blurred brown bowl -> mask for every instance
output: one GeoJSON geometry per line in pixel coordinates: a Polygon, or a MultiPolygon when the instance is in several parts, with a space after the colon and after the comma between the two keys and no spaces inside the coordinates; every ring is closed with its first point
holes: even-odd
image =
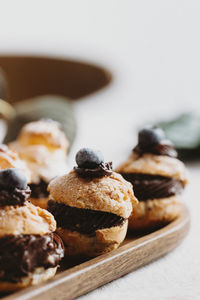
{"type": "Polygon", "coordinates": [[[9,102],[13,102],[46,94],[55,94],[65,96],[74,100],[81,98],[102,88],[109,84],[111,80],[111,75],[108,71],[101,67],[87,63],[60,58],[36,56],[16,55],[0,55],[0,68],[2,68],[5,74],[7,81],[8,88],[7,99],[9,102]]]}

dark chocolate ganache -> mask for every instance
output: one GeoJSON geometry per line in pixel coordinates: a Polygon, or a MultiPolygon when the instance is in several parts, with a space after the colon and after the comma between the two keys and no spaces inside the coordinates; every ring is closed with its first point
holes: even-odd
{"type": "Polygon", "coordinates": [[[177,194],[181,194],[183,190],[184,186],[182,182],[178,180],[172,178],[168,178],[163,176],[156,175],[125,173],[121,173],[125,180],[130,181],[133,185],[134,193],[138,200],[140,201],[144,201],[150,199],[166,198],[177,194]]]}
{"type": "Polygon", "coordinates": [[[146,153],[151,153],[151,154],[167,156],[176,158],[177,156],[177,152],[172,144],[168,141],[163,141],[159,143],[154,145],[149,145],[146,147],[142,147],[138,144],[133,150],[133,152],[137,153],[140,157],[141,156],[146,153]]]}
{"type": "Polygon", "coordinates": [[[0,238],[0,281],[19,282],[21,278],[28,276],[32,272],[39,267],[48,268],[52,268],[57,266],[64,255],[64,248],[61,239],[56,235],[52,233],[41,235],[16,235],[18,236],[8,235],[0,238]]]}
{"type": "Polygon", "coordinates": [[[113,172],[112,167],[112,162],[109,162],[107,163],[104,162],[93,168],[78,167],[74,167],[75,170],[78,175],[79,176],[83,178],[97,178],[105,176],[110,176],[112,173],[113,172]]]}
{"type": "Polygon", "coordinates": [[[26,189],[12,188],[0,187],[0,206],[15,205],[24,205],[25,201],[30,197],[31,191],[28,185],[26,189]]]}
{"type": "Polygon", "coordinates": [[[31,191],[31,197],[34,198],[47,198],[49,194],[47,190],[48,185],[49,184],[42,180],[39,180],[41,181],[37,184],[29,184],[31,191]]]}
{"type": "Polygon", "coordinates": [[[57,222],[57,226],[65,229],[69,229],[71,231],[76,231],[80,233],[84,234],[88,236],[95,236],[95,231],[99,229],[108,228],[116,226],[121,226],[125,222],[124,218],[112,213],[87,209],[84,209],[73,207],[68,206],[62,203],[59,203],[49,199],[48,205],[48,209],[54,216],[57,222]]]}

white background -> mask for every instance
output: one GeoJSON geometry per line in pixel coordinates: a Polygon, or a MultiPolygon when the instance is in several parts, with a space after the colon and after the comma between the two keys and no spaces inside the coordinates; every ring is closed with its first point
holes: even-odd
{"type": "MultiPolygon", "coordinates": [[[[116,166],[120,161],[125,159],[136,141],[135,130],[140,124],[168,117],[184,111],[200,111],[200,2],[191,0],[169,1],[158,0],[118,1],[85,1],[8,1],[0,1],[0,52],[44,54],[76,58],[96,63],[107,67],[114,75],[114,81],[109,87],[80,101],[76,106],[79,131],[70,156],[70,165],[73,166],[73,157],[78,148],[82,146],[91,146],[101,149],[104,153],[107,160],[113,160],[116,166]]],[[[198,185],[199,181],[199,164],[195,163],[190,165],[191,183],[186,193],[186,200],[191,211],[192,223],[190,234],[180,247],[165,257],[87,295],[84,299],[200,299],[200,227],[199,216],[200,206],[198,185]]]]}

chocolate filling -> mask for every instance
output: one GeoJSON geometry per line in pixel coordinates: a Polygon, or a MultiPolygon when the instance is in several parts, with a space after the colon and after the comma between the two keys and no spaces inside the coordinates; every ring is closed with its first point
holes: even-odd
{"type": "Polygon", "coordinates": [[[17,188],[11,189],[13,188],[4,189],[4,187],[1,188],[0,193],[0,206],[15,205],[24,205],[25,201],[30,197],[31,191],[28,185],[26,190],[22,190],[17,188]]]}
{"type": "Polygon", "coordinates": [[[95,236],[95,231],[99,229],[108,228],[115,226],[120,226],[124,223],[125,219],[124,218],[112,213],[87,209],[84,209],[73,207],[68,206],[62,203],[59,203],[49,199],[48,205],[48,209],[54,216],[57,222],[57,226],[65,229],[69,229],[71,231],[76,231],[80,233],[84,234],[88,236],[95,236]]]}
{"type": "Polygon", "coordinates": [[[31,197],[34,198],[47,198],[49,194],[47,190],[48,183],[44,182],[46,181],[40,180],[40,183],[36,184],[31,184],[29,185],[31,190],[31,197]]]}
{"type": "Polygon", "coordinates": [[[64,248],[61,240],[56,234],[51,233],[40,236],[41,235],[18,235],[16,236],[10,235],[0,238],[0,281],[19,282],[21,278],[28,276],[32,272],[38,267],[49,268],[56,267],[64,255],[64,248]]]}
{"type": "Polygon", "coordinates": [[[112,162],[108,162],[110,163],[102,163],[93,168],[75,167],[74,168],[76,172],[80,177],[88,179],[93,178],[97,178],[105,176],[109,176],[111,175],[113,170],[112,169],[112,162]]]}
{"type": "Polygon", "coordinates": [[[121,173],[121,174],[124,178],[125,179],[133,184],[134,193],[138,200],[143,201],[150,199],[166,198],[177,194],[181,194],[183,190],[184,186],[182,182],[178,180],[172,178],[168,178],[163,176],[155,175],[127,173],[121,173]]]}
{"type": "Polygon", "coordinates": [[[158,144],[154,145],[153,145],[143,148],[138,144],[133,150],[133,152],[137,153],[140,157],[141,156],[146,153],[149,153],[157,155],[162,155],[172,157],[177,157],[177,152],[171,143],[167,141],[164,141],[158,144]]]}

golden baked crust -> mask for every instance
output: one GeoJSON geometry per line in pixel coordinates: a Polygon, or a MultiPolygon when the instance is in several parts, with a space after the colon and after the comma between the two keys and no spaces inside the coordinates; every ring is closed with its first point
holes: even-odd
{"type": "Polygon", "coordinates": [[[10,150],[6,145],[2,145],[3,147],[3,151],[0,151],[0,169],[15,168],[17,163],[19,159],[19,158],[16,152],[10,150]]]}
{"type": "Polygon", "coordinates": [[[139,201],[138,205],[135,207],[130,217],[129,218],[129,229],[132,230],[150,230],[156,228],[157,228],[170,222],[180,215],[181,209],[181,205],[180,196],[174,196],[166,198],[148,200],[144,201],[139,201]]]}
{"type": "Polygon", "coordinates": [[[29,200],[33,205],[38,206],[43,209],[47,209],[48,199],[49,198],[29,198],[29,200]]]}
{"type": "Polygon", "coordinates": [[[0,209],[0,237],[7,235],[30,234],[38,234],[42,235],[47,233],[51,231],[55,231],[56,227],[56,223],[54,218],[49,212],[28,202],[23,206],[6,206],[0,209]]]}
{"type": "Polygon", "coordinates": [[[16,283],[0,281],[0,292],[8,292],[21,289],[22,288],[39,284],[51,278],[55,275],[57,268],[58,267],[45,269],[41,267],[39,268],[37,268],[34,272],[29,274],[29,276],[25,277],[22,278],[20,282],[16,283]]]}
{"type": "Polygon", "coordinates": [[[56,122],[51,120],[52,121],[44,120],[40,120],[38,121],[30,122],[23,126],[19,135],[18,138],[19,143],[23,144],[24,146],[29,145],[40,145],[40,144],[44,145],[49,148],[62,148],[67,150],[69,144],[67,139],[63,132],[60,129],[59,123],[56,122]]]}
{"type": "Polygon", "coordinates": [[[138,202],[133,193],[132,185],[123,179],[121,175],[114,172],[110,176],[106,176],[99,178],[95,178],[91,180],[84,179],[79,177],[73,169],[70,173],[54,179],[50,183],[48,187],[48,191],[50,192],[50,199],[59,202],[64,203],[72,207],[104,211],[113,213],[122,217],[127,218],[130,216],[132,209],[132,203],[134,207],[134,205],[138,202]]]}
{"type": "Polygon", "coordinates": [[[118,248],[123,241],[125,237],[127,232],[128,220],[126,220],[123,225],[99,230],[96,231],[96,235],[93,237],[89,237],[76,231],[71,231],[67,229],[58,228],[57,233],[62,239],[65,244],[66,255],[71,256],[85,256],[94,257],[108,252],[118,248]]]}
{"type": "Polygon", "coordinates": [[[62,131],[61,132],[58,122],[41,120],[42,121],[37,121],[26,124],[22,129],[17,140],[9,144],[9,147],[17,152],[22,160],[25,162],[30,171],[31,175],[31,183],[38,184],[41,179],[47,183],[54,178],[63,174],[68,170],[67,161],[66,163],[67,156],[67,152],[69,144],[67,139],[62,131]]]}
{"type": "Polygon", "coordinates": [[[24,174],[29,182],[30,179],[30,172],[27,167],[25,163],[21,160],[16,152],[10,149],[5,145],[0,145],[0,170],[1,170],[9,168],[17,168],[21,170],[24,174]],[[2,146],[2,150],[1,148],[2,146]]]}
{"type": "Polygon", "coordinates": [[[166,156],[150,154],[148,153],[141,156],[136,155],[138,154],[133,153],[128,159],[128,160],[119,166],[116,170],[116,172],[123,173],[136,173],[140,174],[159,175],[167,177],[174,178],[183,182],[185,186],[188,182],[188,174],[186,169],[183,163],[179,160],[178,159],[166,156]]]}

